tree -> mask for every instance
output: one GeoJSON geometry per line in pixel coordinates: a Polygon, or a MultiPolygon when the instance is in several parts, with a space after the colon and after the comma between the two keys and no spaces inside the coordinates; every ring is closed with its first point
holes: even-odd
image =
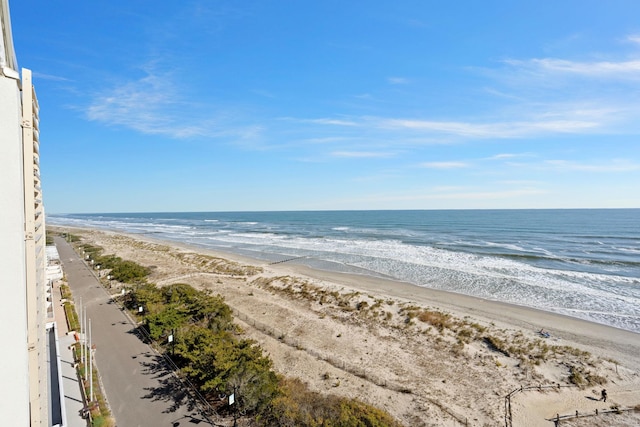
{"type": "Polygon", "coordinates": [[[136,313],[138,312],[138,307],[142,306],[147,313],[155,313],[161,309],[162,301],[162,295],[159,289],[154,284],[144,283],[139,285],[131,292],[126,295],[125,300],[125,306],[136,313]]]}
{"type": "Polygon", "coordinates": [[[134,262],[130,261],[122,261],[113,266],[110,273],[113,279],[123,283],[139,283],[143,282],[145,277],[149,275],[149,269],[134,262]]]}
{"type": "Polygon", "coordinates": [[[189,318],[186,316],[174,306],[169,306],[156,313],[147,315],[146,320],[146,324],[150,337],[154,340],[158,341],[162,338],[169,332],[173,330],[176,330],[186,324],[189,318]]]}

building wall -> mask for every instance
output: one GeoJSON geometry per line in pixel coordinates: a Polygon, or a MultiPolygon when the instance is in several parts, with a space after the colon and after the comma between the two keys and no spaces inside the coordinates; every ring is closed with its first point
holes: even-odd
{"type": "Polygon", "coordinates": [[[40,177],[39,152],[39,107],[33,83],[31,70],[23,69],[21,82],[22,94],[22,109],[21,125],[22,131],[24,196],[23,196],[25,248],[27,323],[27,346],[29,358],[29,379],[31,426],[48,426],[49,411],[48,398],[48,369],[46,349],[46,280],[45,271],[46,263],[44,213],[40,177]]]}
{"type": "Polygon", "coordinates": [[[0,0],[0,293],[0,326],[2,330],[2,353],[0,367],[0,417],[3,425],[14,426],[49,427],[49,367],[47,363],[46,316],[46,268],[44,211],[40,181],[39,150],[39,108],[30,70],[24,69],[20,80],[12,39],[8,0],[0,0]]]}
{"type": "Polygon", "coordinates": [[[25,264],[24,205],[23,155],[19,82],[0,73],[0,184],[0,237],[0,293],[0,325],[2,325],[2,363],[0,363],[0,376],[2,383],[0,390],[0,412],[3,424],[10,426],[30,426],[30,422],[27,337],[26,270],[25,264]]]}

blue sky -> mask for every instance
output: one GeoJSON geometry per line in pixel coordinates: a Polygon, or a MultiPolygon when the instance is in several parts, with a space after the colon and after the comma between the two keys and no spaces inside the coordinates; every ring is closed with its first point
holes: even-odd
{"type": "Polygon", "coordinates": [[[640,1],[589,1],[337,1],[243,0],[130,1],[14,0],[10,3],[14,42],[20,67],[32,69],[41,108],[41,160],[46,208],[51,213],[108,212],[278,210],[640,207],[640,1]]]}

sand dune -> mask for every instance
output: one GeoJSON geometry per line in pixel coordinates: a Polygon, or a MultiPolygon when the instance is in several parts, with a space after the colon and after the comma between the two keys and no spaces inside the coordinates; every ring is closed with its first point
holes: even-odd
{"type": "Polygon", "coordinates": [[[386,410],[407,426],[504,425],[511,420],[513,426],[549,426],[556,415],[601,413],[598,417],[567,420],[575,425],[640,425],[639,413],[601,414],[612,407],[626,408],[640,405],[640,335],[580,320],[512,305],[427,289],[404,283],[362,276],[313,270],[293,263],[270,264],[237,256],[156,241],[144,236],[131,236],[92,230],[73,230],[88,242],[103,247],[105,251],[153,268],[150,281],[158,284],[187,283],[221,294],[236,313],[237,320],[248,336],[258,341],[271,357],[278,372],[303,379],[314,390],[357,398],[386,410]],[[607,388],[609,397],[606,403],[598,400],[601,388],[607,388]],[[509,412],[505,396],[523,387],[511,397],[509,412]],[[549,338],[538,333],[541,329],[549,332],[549,338]]]}

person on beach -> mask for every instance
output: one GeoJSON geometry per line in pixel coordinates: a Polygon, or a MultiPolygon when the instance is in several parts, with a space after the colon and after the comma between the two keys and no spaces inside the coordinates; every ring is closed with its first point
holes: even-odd
{"type": "Polygon", "coordinates": [[[607,394],[606,389],[603,389],[601,392],[601,400],[604,402],[606,402],[607,398],[607,394]]]}

